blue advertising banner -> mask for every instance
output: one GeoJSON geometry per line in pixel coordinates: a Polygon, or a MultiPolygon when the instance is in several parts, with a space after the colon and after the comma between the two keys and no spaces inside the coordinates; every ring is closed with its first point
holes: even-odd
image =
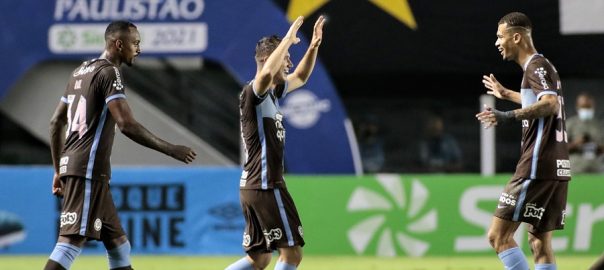
{"type": "MultiPolygon", "coordinates": [[[[241,254],[243,251],[241,246],[244,221],[239,204],[239,193],[238,182],[241,170],[236,168],[118,168],[113,171],[111,191],[123,226],[130,239],[133,253],[208,254],[241,254]]],[[[20,168],[0,168],[0,231],[9,233],[12,237],[0,236],[0,254],[50,253],[56,242],[60,215],[60,200],[51,194],[52,171],[51,167],[20,168]]],[[[100,242],[92,241],[87,244],[86,253],[104,252],[104,247],[100,242]]]]}
{"type": "MultiPolygon", "coordinates": [[[[57,59],[83,59],[97,57],[103,49],[105,27],[109,21],[119,19],[129,20],[137,24],[141,35],[141,49],[144,56],[156,57],[197,55],[222,63],[242,85],[253,79],[256,69],[253,53],[255,44],[262,36],[277,34],[282,35],[288,30],[289,24],[284,13],[271,0],[223,0],[219,1],[189,0],[66,0],[43,1],[26,0],[22,1],[0,1],[0,50],[7,52],[0,55],[0,62],[11,64],[0,76],[0,99],[21,75],[39,62],[57,59]]],[[[317,61],[313,74],[304,88],[292,93],[281,105],[286,119],[287,137],[285,154],[287,171],[294,173],[351,173],[360,172],[360,162],[352,127],[335,89],[321,61],[317,61]]],[[[308,41],[302,37],[302,42],[289,49],[294,63],[301,59],[308,46],[308,41]]],[[[329,42],[328,33],[323,42],[329,42]]],[[[315,22],[307,19],[307,25],[315,22]]]]}

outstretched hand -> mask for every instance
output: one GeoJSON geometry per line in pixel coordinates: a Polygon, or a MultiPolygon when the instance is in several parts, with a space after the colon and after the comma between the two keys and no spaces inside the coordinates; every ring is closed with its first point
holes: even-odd
{"type": "Polygon", "coordinates": [[[483,124],[485,129],[496,126],[498,122],[494,112],[493,113],[493,109],[485,104],[484,106],[484,110],[477,114],[476,113],[476,118],[483,124]]]}
{"type": "Polygon", "coordinates": [[[484,75],[483,74],[483,79],[482,81],[484,85],[490,91],[487,91],[487,94],[492,95],[500,99],[501,99],[505,98],[503,96],[506,89],[500,84],[493,74],[488,75],[490,76],[484,75]]]}
{"type": "Polygon", "coordinates": [[[311,42],[311,47],[316,48],[316,47],[320,46],[322,40],[323,30],[323,26],[326,20],[325,16],[320,16],[315,23],[313,30],[313,34],[311,42]]]}
{"type": "Polygon", "coordinates": [[[296,44],[300,42],[300,39],[297,37],[297,33],[303,23],[304,16],[299,16],[291,25],[287,33],[284,38],[285,39],[291,39],[292,43],[292,44],[296,44]]]}
{"type": "Polygon", "coordinates": [[[180,145],[174,145],[170,155],[174,158],[187,164],[192,162],[195,158],[197,153],[190,148],[186,146],[180,145]]]}

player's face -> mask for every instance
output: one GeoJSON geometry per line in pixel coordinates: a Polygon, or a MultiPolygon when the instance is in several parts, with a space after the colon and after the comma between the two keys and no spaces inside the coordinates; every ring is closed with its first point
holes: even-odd
{"type": "Polygon", "coordinates": [[[284,58],[281,64],[281,68],[279,74],[278,72],[276,78],[279,83],[281,83],[285,81],[290,70],[293,66],[293,64],[291,61],[289,51],[284,58]]]}
{"type": "Polygon", "coordinates": [[[497,39],[495,45],[498,49],[502,56],[504,60],[514,60],[517,55],[517,45],[514,41],[514,33],[507,31],[508,29],[507,23],[502,23],[504,24],[499,24],[497,32],[497,39]]]}
{"type": "Polygon", "coordinates": [[[130,66],[134,63],[134,59],[140,54],[140,34],[136,28],[131,27],[128,35],[124,38],[122,48],[121,54],[123,62],[130,66]]]}

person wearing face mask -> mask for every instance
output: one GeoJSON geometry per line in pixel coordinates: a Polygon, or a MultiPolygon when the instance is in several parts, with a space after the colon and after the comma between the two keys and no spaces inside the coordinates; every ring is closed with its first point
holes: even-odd
{"type": "Polygon", "coordinates": [[[577,108],[577,115],[569,118],[566,123],[569,143],[570,161],[572,165],[573,171],[580,173],[587,173],[602,172],[602,153],[604,149],[604,134],[602,134],[602,127],[599,121],[595,117],[595,102],[593,96],[587,93],[582,93],[577,96],[576,110],[577,108]]]}

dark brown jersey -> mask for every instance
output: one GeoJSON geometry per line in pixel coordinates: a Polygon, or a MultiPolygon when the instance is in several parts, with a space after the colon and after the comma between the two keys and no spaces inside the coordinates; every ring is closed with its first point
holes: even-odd
{"type": "Polygon", "coordinates": [[[115,121],[108,110],[107,104],[115,99],[125,98],[122,78],[118,67],[104,59],[95,59],[84,62],[72,73],[64,95],[61,100],[68,105],[67,116],[68,120],[65,145],[60,162],[60,176],[78,176],[90,179],[106,181],[110,179],[110,158],[115,130],[115,121]]]}
{"type": "Polygon", "coordinates": [[[532,105],[545,95],[556,95],[559,103],[559,109],[558,114],[530,120],[522,120],[522,133],[521,156],[514,177],[544,180],[570,180],[571,173],[567,143],[567,136],[565,126],[565,118],[564,101],[562,94],[560,78],[554,66],[544,56],[536,54],[524,65],[524,73],[521,87],[522,107],[524,108],[532,105]]]}
{"type": "Polygon", "coordinates": [[[275,88],[267,91],[264,96],[258,96],[253,89],[253,83],[244,86],[240,96],[240,125],[245,157],[244,164],[244,169],[240,181],[240,189],[270,189],[284,186],[283,170],[285,134],[285,130],[283,124],[283,116],[279,110],[279,99],[286,95],[286,84],[277,85],[275,88]]]}

